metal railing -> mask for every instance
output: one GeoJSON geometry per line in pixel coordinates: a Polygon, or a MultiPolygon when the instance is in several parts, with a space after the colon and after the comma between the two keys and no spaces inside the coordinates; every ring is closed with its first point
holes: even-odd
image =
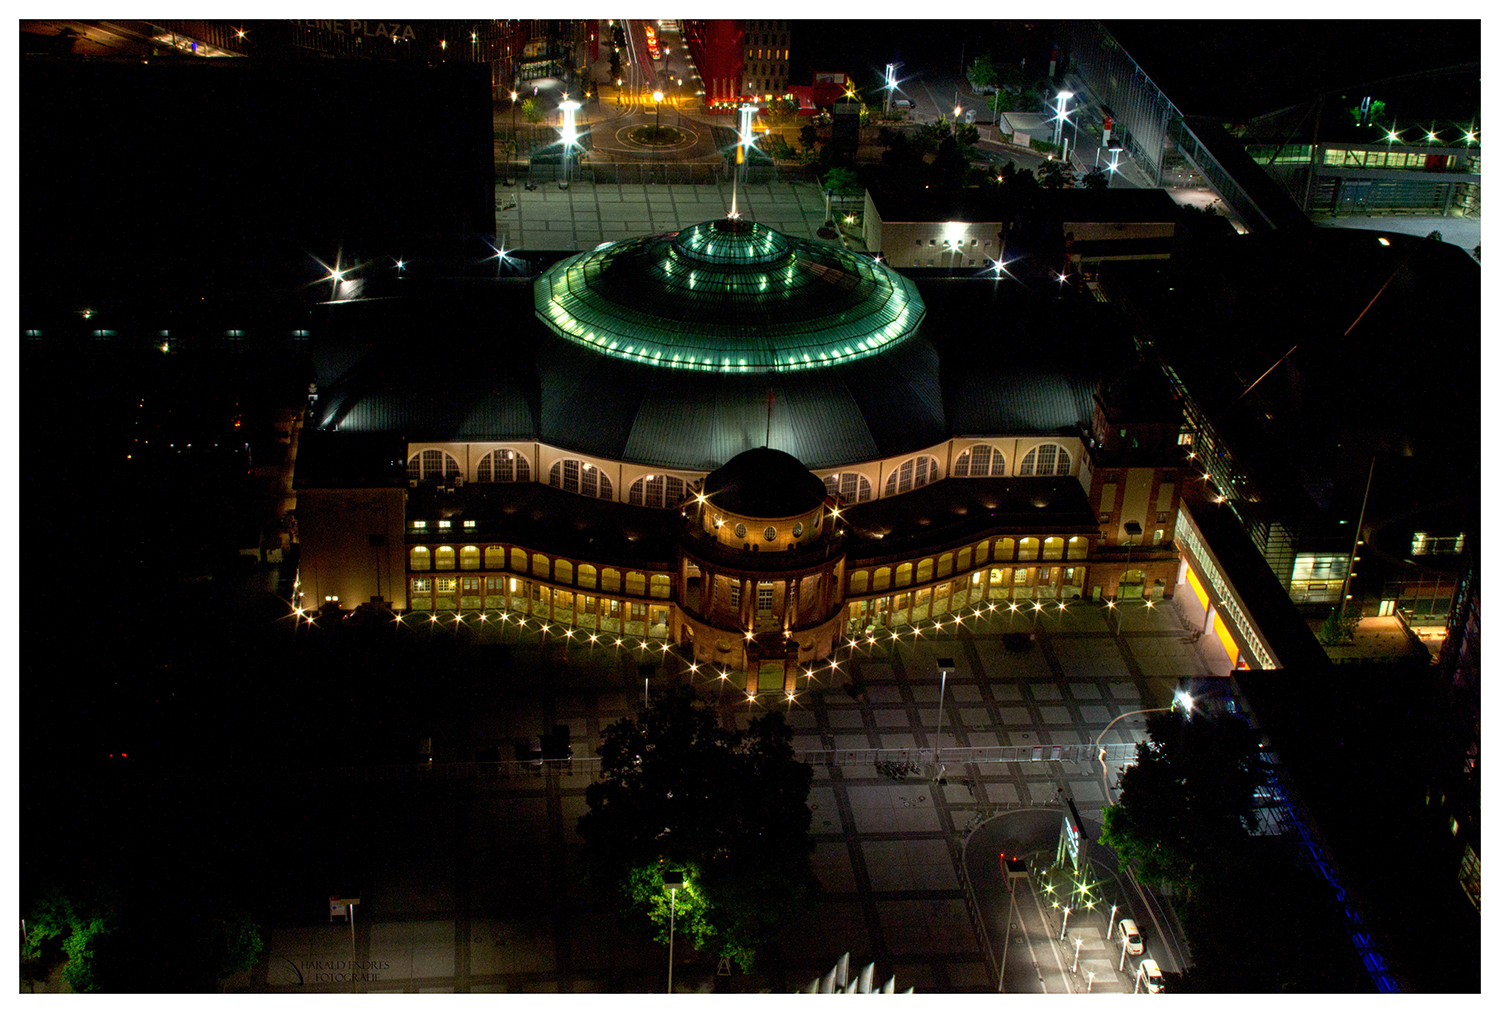
{"type": "Polygon", "coordinates": [[[941,762],[956,764],[976,763],[1055,762],[1096,763],[1103,748],[1105,762],[1131,761],[1136,757],[1136,742],[1096,745],[1091,743],[1058,745],[964,747],[855,749],[801,751],[797,758],[803,762],[833,766],[872,766],[876,764],[925,763],[941,762]]]}

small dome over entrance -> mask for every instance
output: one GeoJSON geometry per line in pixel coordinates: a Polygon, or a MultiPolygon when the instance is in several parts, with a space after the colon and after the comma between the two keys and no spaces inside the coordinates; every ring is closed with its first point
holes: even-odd
{"type": "Polygon", "coordinates": [[[704,479],[703,494],[712,506],[728,513],[750,518],[785,518],[813,511],[827,497],[823,481],[808,471],[797,458],[782,451],[763,447],[740,453],[704,479]]]}

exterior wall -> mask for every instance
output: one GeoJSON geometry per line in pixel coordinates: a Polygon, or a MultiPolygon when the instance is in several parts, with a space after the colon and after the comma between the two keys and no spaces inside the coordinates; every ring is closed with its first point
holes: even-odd
{"type": "Polygon", "coordinates": [[[994,533],[967,543],[910,557],[857,559],[847,561],[847,623],[849,634],[917,622],[981,603],[1016,600],[1063,600],[1087,595],[1091,575],[1094,535],[1075,531],[1025,532],[994,533]]]}
{"type": "MultiPolygon", "coordinates": [[[[788,665],[828,656],[839,636],[952,614],[973,605],[1086,597],[1104,579],[1111,595],[1125,564],[1099,555],[1111,533],[1082,530],[1005,531],[908,558],[824,559],[803,570],[746,569],[688,555],[686,543],[672,565],[613,564],[535,552],[531,547],[479,537],[460,528],[441,528],[441,518],[404,518],[404,489],[327,491],[303,490],[299,504],[304,535],[303,588],[308,595],[337,594],[346,608],[375,596],[375,558],[380,559],[380,592],[401,611],[478,613],[483,621],[552,628],[583,642],[632,636],[690,642],[695,660],[715,665],[788,665]],[[371,555],[369,518],[381,508],[387,548],[371,555]],[[770,609],[760,610],[759,584],[771,585],[770,609]],[[731,605],[730,583],[740,584],[737,606],[731,605]]],[[[956,438],[918,451],[849,467],[867,479],[876,499],[905,463],[921,456],[933,459],[926,485],[950,477],[957,456],[983,442],[1005,458],[1005,476],[1017,475],[1026,453],[1046,443],[1057,444],[1071,456],[1066,474],[1086,477],[1086,449],[1077,437],[956,438]]],[[[474,480],[480,458],[498,448],[527,455],[534,481],[543,481],[553,462],[579,456],[542,444],[513,442],[410,444],[410,454],[434,448],[453,456],[465,478],[474,480]]],[[[826,503],[795,518],[741,518],[721,513],[726,528],[743,519],[749,538],[764,543],[763,527],[775,524],[779,549],[789,548],[793,523],[804,524],[803,544],[820,540],[826,503]]],[[[1146,483],[1136,499],[1164,496],[1175,506],[1177,494],[1154,469],[1115,469],[1114,484],[1146,483]]],[[[593,462],[615,481],[613,500],[626,499],[632,478],[656,474],[642,466],[599,460],[593,462]]],[[[1150,570],[1176,566],[1175,552],[1163,551],[1150,570]]],[[[744,541],[719,537],[722,547],[739,552],[744,541]]],[[[711,507],[692,523],[711,525],[711,507]]],[[[1149,539],[1156,517],[1141,518],[1149,539]]],[[[1104,483],[1095,481],[1095,503],[1104,483]]]]}
{"type": "Polygon", "coordinates": [[[1099,520],[1102,540],[1106,545],[1124,545],[1129,541],[1145,546],[1169,545],[1173,542],[1176,520],[1181,501],[1182,469],[1176,468],[1127,467],[1100,467],[1093,473],[1090,485],[1090,504],[1099,520]],[[1140,536],[1127,536],[1123,525],[1130,521],[1138,522],[1143,530],[1140,536]]]}
{"type": "Polygon", "coordinates": [[[790,53],[790,34],[785,20],[751,20],[739,22],[743,35],[743,46],[741,54],[742,72],[742,93],[748,96],[780,96],[786,94],[788,61],[790,53]]]}
{"type": "MultiPolygon", "coordinates": [[[[512,450],[527,457],[531,470],[531,481],[548,484],[552,464],[565,460],[578,460],[597,469],[611,480],[613,501],[628,502],[630,488],[636,480],[665,475],[682,479],[685,488],[701,481],[709,472],[658,468],[581,454],[542,443],[523,441],[484,442],[415,442],[408,444],[407,460],[427,449],[439,449],[455,458],[466,483],[477,482],[479,462],[493,450],[512,450]]],[[[999,437],[959,437],[901,455],[818,470],[818,477],[855,471],[871,482],[871,499],[883,498],[890,474],[908,460],[920,456],[933,456],[938,462],[937,476],[928,478],[928,483],[952,475],[952,464],[961,451],[982,442],[1002,450],[1007,461],[1006,475],[1017,475],[1021,460],[1030,449],[1051,442],[1065,449],[1070,457],[1069,474],[1084,476],[1084,445],[1078,437],[1051,436],[999,437]]],[[[784,523],[788,529],[799,518],[790,518],[784,523]]],[[[751,533],[766,526],[764,519],[751,533]]],[[[777,519],[778,531],[783,525],[782,520],[777,519]]]]}
{"type": "Polygon", "coordinates": [[[821,538],[823,505],[805,513],[782,518],[754,518],[716,509],[710,500],[701,512],[700,524],[703,530],[714,537],[719,544],[729,548],[749,547],[748,550],[770,552],[785,551],[821,538]],[[774,528],[775,536],[771,539],[764,538],[767,528],[774,528]],[[736,527],[742,524],[746,530],[743,536],[736,535],[736,527]],[[794,534],[799,524],[801,535],[794,534]]]}
{"type": "Polygon", "coordinates": [[[329,598],[336,598],[342,608],[351,609],[378,596],[398,610],[407,609],[404,550],[404,490],[397,488],[367,489],[301,489],[298,498],[298,526],[301,549],[299,573],[305,605],[320,608],[329,598]]]}

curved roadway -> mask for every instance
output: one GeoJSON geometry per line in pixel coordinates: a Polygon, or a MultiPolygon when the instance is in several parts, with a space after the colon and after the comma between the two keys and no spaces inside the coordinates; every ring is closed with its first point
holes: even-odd
{"type": "Polygon", "coordinates": [[[1037,808],[1001,813],[981,824],[965,841],[963,859],[974,901],[983,920],[983,935],[1000,975],[1001,992],[1133,992],[1135,968],[1148,955],[1168,971],[1180,971],[1186,965],[1181,945],[1161,901],[1127,875],[1121,878],[1114,853],[1099,843],[1100,824],[1086,818],[1081,821],[1091,840],[1090,863],[1102,900],[1094,909],[1070,913],[1064,934],[1062,909],[1047,899],[1035,877],[1053,861],[1061,828],[1063,810],[1037,808]],[[1112,905],[1119,905],[1114,918],[1134,917],[1145,938],[1145,952],[1139,956],[1126,955],[1122,972],[1120,946],[1106,938],[1112,905]],[[1007,892],[1000,871],[1000,854],[1025,857],[1032,878],[1014,882],[1014,893],[1007,892]]]}

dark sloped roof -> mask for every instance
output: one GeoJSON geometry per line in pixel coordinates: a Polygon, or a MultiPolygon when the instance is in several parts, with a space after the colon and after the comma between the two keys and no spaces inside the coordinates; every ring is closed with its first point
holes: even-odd
{"type": "Polygon", "coordinates": [[[703,491],[713,504],[728,512],[750,517],[781,518],[805,513],[817,507],[826,497],[825,485],[795,457],[782,451],[761,447],[743,452],[704,478],[703,491]]]}

